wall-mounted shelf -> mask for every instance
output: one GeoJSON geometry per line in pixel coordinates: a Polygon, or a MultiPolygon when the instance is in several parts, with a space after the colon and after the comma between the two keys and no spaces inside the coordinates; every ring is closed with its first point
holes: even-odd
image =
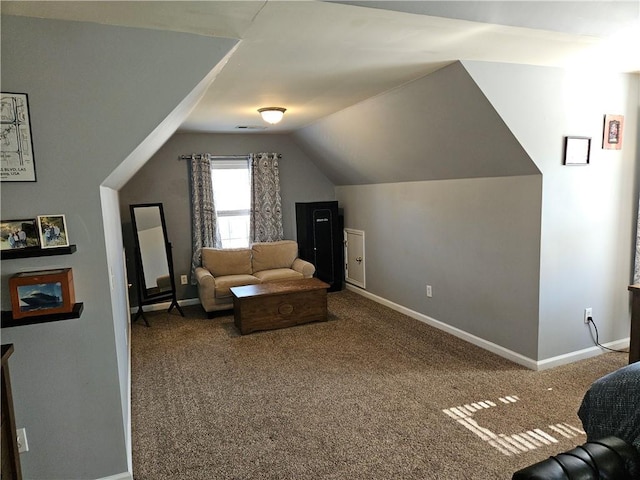
{"type": "Polygon", "coordinates": [[[41,323],[80,318],[84,305],[83,303],[75,303],[72,311],[66,313],[46,314],[35,316],[26,317],[21,319],[14,319],[13,316],[12,311],[1,311],[1,327],[3,328],[20,326],[41,323]]]}
{"type": "Polygon", "coordinates": [[[48,248],[44,249],[36,247],[31,247],[19,249],[5,250],[0,250],[0,259],[4,260],[9,259],[30,258],[34,257],[51,256],[72,254],[77,251],[77,247],[75,244],[64,247],[48,248]]]}

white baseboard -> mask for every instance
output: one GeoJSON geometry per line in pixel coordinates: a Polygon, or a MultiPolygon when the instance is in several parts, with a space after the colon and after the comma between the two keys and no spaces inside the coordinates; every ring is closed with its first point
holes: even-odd
{"type": "Polygon", "coordinates": [[[98,479],[96,480],[133,480],[133,475],[129,472],[124,472],[118,474],[98,479]]]}
{"type": "MultiPolygon", "coordinates": [[[[608,351],[598,346],[593,346],[588,348],[549,358],[536,362],[538,366],[537,370],[543,370],[555,367],[596,356],[608,351]]],[[[611,349],[618,350],[624,348],[629,348],[630,342],[630,337],[603,344],[603,346],[611,349]]]]}
{"type": "MultiPolygon", "coordinates": [[[[544,370],[595,356],[603,353],[606,351],[596,346],[585,349],[538,361],[527,357],[447,324],[376,295],[354,286],[347,284],[346,289],[351,291],[424,323],[451,334],[459,338],[532,370],[544,370]]],[[[608,348],[617,349],[629,347],[630,339],[628,338],[604,344],[608,348]]]]}
{"type": "MultiPolygon", "coordinates": [[[[172,302],[163,302],[155,304],[147,305],[142,306],[143,312],[164,310],[168,309],[172,302]]],[[[181,306],[186,306],[199,305],[201,301],[197,298],[192,299],[187,299],[179,300],[178,303],[181,306]]],[[[130,313],[135,314],[138,310],[138,306],[130,307],[130,313]]]]}

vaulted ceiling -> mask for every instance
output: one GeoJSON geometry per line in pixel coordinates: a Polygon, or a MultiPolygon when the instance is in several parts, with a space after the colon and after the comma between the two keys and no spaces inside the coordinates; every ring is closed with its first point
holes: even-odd
{"type": "Polygon", "coordinates": [[[473,60],[564,67],[594,66],[625,72],[640,72],[640,62],[636,47],[640,42],[640,1],[527,2],[463,1],[387,1],[371,2],[269,1],[176,1],[24,2],[2,1],[2,14],[21,15],[176,31],[242,39],[239,47],[181,129],[190,131],[278,133],[296,131],[334,113],[424,76],[458,60],[473,60]],[[279,125],[266,127],[256,110],[265,106],[287,107],[285,118],[279,125]]]}

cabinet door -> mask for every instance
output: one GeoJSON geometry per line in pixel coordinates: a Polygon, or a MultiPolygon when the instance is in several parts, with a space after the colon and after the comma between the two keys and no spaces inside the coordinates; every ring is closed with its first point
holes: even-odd
{"type": "Polygon", "coordinates": [[[1,415],[2,419],[1,444],[2,455],[1,462],[1,473],[0,478],[8,480],[22,480],[19,452],[16,435],[16,426],[12,395],[8,361],[14,349],[12,344],[2,344],[2,351],[1,378],[1,415]]]}
{"type": "Polygon", "coordinates": [[[334,220],[332,210],[319,208],[314,210],[312,218],[313,226],[313,239],[315,263],[317,271],[317,277],[326,282],[332,284],[335,282],[336,274],[334,267],[334,260],[335,256],[334,247],[334,220]]]}
{"type": "Polygon", "coordinates": [[[345,281],[351,284],[358,286],[362,288],[366,288],[365,264],[365,232],[360,230],[344,229],[345,247],[345,281]]]}

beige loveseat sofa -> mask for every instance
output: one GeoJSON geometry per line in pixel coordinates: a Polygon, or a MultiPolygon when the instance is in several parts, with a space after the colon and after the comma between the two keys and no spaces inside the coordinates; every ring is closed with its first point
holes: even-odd
{"type": "Polygon", "coordinates": [[[289,240],[275,242],[255,243],[249,248],[226,249],[202,248],[202,266],[195,270],[200,301],[206,312],[211,312],[233,308],[233,298],[230,289],[232,287],[306,278],[311,278],[315,271],[315,265],[298,258],[298,246],[297,242],[289,240]]]}

